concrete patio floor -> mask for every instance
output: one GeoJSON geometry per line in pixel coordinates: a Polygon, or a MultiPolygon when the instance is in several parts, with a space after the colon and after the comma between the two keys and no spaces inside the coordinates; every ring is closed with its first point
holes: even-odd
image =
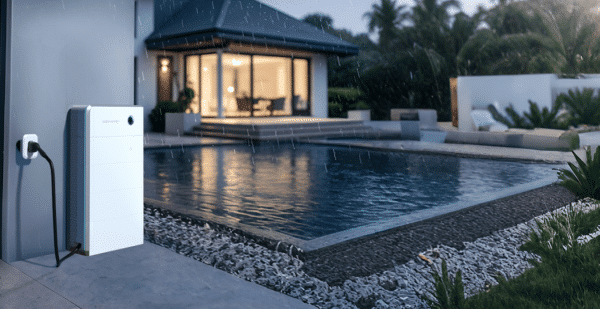
{"type": "MultiPolygon", "coordinates": [[[[178,254],[168,249],[147,242],[142,245],[93,256],[74,255],[63,262],[57,269],[53,254],[16,262],[10,264],[0,261],[0,308],[188,308],[274,308],[315,308],[296,299],[259,285],[244,280],[205,264],[178,254]]],[[[59,253],[61,257],[66,256],[66,252],[59,253]]]]}

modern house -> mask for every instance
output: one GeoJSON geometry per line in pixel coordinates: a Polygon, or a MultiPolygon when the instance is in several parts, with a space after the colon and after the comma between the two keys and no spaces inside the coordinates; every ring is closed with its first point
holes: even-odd
{"type": "Polygon", "coordinates": [[[136,4],[135,75],[135,104],[144,106],[147,116],[159,101],[177,101],[178,94],[186,86],[196,93],[187,112],[200,114],[202,118],[231,118],[301,116],[327,118],[327,56],[345,56],[358,54],[358,47],[255,0],[189,0],[185,1],[147,0],[138,0],[136,4]]]}

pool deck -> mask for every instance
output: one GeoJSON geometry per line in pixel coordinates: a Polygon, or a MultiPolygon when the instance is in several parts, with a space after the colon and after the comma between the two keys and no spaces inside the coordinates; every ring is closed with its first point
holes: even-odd
{"type": "MultiPolygon", "coordinates": [[[[571,152],[551,151],[547,151],[519,148],[478,145],[466,144],[431,143],[427,142],[387,140],[333,140],[315,139],[310,141],[313,143],[331,145],[350,146],[421,153],[441,154],[494,159],[535,161],[563,163],[570,162],[575,163],[576,161],[571,152]]],[[[233,140],[218,138],[191,136],[180,136],[146,132],[144,135],[145,148],[174,148],[205,145],[242,144],[247,144],[246,140],[233,140]]],[[[585,134],[589,139],[597,137],[600,145],[600,132],[594,132],[585,134]]],[[[582,159],[585,155],[584,149],[578,149],[574,152],[582,159]]]]}
{"type": "MultiPolygon", "coordinates": [[[[76,255],[64,261],[60,268],[55,267],[53,254],[11,263],[0,262],[0,308],[222,308],[315,308],[302,301],[265,288],[151,243],[146,243],[140,246],[120,250],[90,257],[76,255]]],[[[451,144],[442,144],[408,141],[322,141],[317,143],[355,147],[365,147],[412,152],[431,153],[512,160],[529,160],[549,162],[576,162],[570,152],[544,151],[515,148],[451,144]]],[[[173,148],[203,145],[242,144],[247,141],[189,136],[177,136],[153,133],[144,133],[145,148],[173,148]]],[[[387,228],[400,222],[387,222],[388,226],[381,224],[379,228],[387,228]]],[[[323,244],[341,239],[322,239],[323,244]]],[[[575,152],[581,157],[584,153],[583,148],[575,152]]],[[[596,134],[588,139],[600,139],[600,134],[596,134]]],[[[68,252],[61,252],[60,257],[64,256],[68,252]]],[[[347,234],[340,237],[356,236],[347,234]]]]}

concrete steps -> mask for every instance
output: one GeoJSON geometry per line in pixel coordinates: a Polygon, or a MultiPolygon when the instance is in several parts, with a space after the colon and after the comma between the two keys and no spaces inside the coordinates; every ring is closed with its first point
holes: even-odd
{"type": "Polygon", "coordinates": [[[362,121],[354,121],[336,120],[338,121],[278,123],[266,123],[238,124],[216,123],[202,123],[194,127],[193,131],[187,134],[191,135],[230,138],[241,139],[264,140],[300,140],[312,138],[353,137],[359,137],[376,136],[378,131],[369,126],[365,126],[362,121]]]}

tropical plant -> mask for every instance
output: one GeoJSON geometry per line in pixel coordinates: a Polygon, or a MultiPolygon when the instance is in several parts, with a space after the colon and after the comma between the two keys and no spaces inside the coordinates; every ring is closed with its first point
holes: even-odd
{"type": "Polygon", "coordinates": [[[329,117],[336,118],[346,118],[348,110],[361,109],[369,109],[369,107],[364,101],[362,92],[358,89],[346,88],[328,88],[329,108],[329,117]]]}
{"type": "Polygon", "coordinates": [[[590,88],[586,88],[582,91],[576,88],[574,92],[571,88],[567,94],[561,94],[557,97],[556,104],[563,106],[568,110],[573,118],[572,121],[577,125],[581,124],[592,125],[600,125],[600,97],[595,95],[595,90],[590,88]]]}
{"type": "Polygon", "coordinates": [[[569,190],[580,198],[589,197],[596,199],[600,199],[600,146],[597,147],[593,159],[591,153],[591,147],[587,146],[586,149],[586,162],[583,161],[572,151],[578,164],[578,167],[569,162],[568,164],[572,171],[565,169],[560,169],[558,173],[558,178],[562,181],[558,183],[569,190]]]}
{"type": "Polygon", "coordinates": [[[457,62],[459,72],[464,75],[490,75],[513,74],[546,73],[559,73],[565,62],[555,51],[554,42],[545,36],[537,33],[528,33],[508,34],[501,36],[491,29],[481,29],[469,40],[458,53],[457,62]]]}
{"type": "Polygon", "coordinates": [[[600,265],[597,261],[600,257],[600,238],[595,238],[585,244],[580,244],[576,241],[577,237],[588,234],[596,229],[600,223],[600,209],[596,209],[586,213],[580,212],[573,214],[573,210],[569,209],[566,216],[555,214],[546,220],[537,222],[539,230],[530,232],[530,239],[519,248],[541,256],[541,263],[533,259],[527,260],[535,267],[527,270],[519,276],[506,281],[498,276],[498,285],[491,287],[488,292],[476,294],[466,299],[465,308],[487,308],[491,309],[520,308],[600,308],[600,298],[597,292],[600,288],[600,265]]]}
{"type": "Polygon", "coordinates": [[[548,29],[547,35],[555,41],[559,52],[566,62],[562,72],[565,73],[574,73],[585,72],[590,73],[597,72],[600,67],[600,59],[598,55],[600,51],[600,44],[598,40],[600,37],[600,31],[597,21],[597,12],[600,1],[596,0],[532,0],[528,3],[536,12],[545,29],[548,29]]]}
{"type": "Polygon", "coordinates": [[[331,33],[332,30],[334,30],[332,26],[333,22],[333,20],[330,16],[322,14],[311,14],[304,17],[303,21],[312,25],[316,27],[320,30],[331,33]]]}
{"type": "Polygon", "coordinates": [[[181,111],[181,105],[178,103],[170,101],[160,101],[151,112],[149,116],[149,119],[152,126],[152,130],[155,132],[165,132],[165,113],[176,113],[181,111]]]}
{"type": "Polygon", "coordinates": [[[528,1],[516,1],[497,6],[488,12],[484,19],[488,27],[481,28],[459,52],[458,63],[461,73],[467,75],[546,73],[565,73],[596,72],[600,67],[600,41],[600,30],[596,21],[597,17],[591,13],[599,4],[598,0],[587,1],[577,0],[532,0],[528,1]]]}
{"type": "Polygon", "coordinates": [[[522,117],[515,111],[513,106],[511,103],[505,110],[510,119],[508,119],[498,112],[493,105],[489,105],[488,109],[495,120],[501,122],[511,128],[521,128],[530,129],[537,128],[560,129],[568,129],[568,124],[566,115],[558,116],[560,108],[560,104],[554,104],[551,110],[544,106],[541,111],[536,103],[528,100],[530,111],[528,112],[524,112],[522,117]]]}
{"type": "Polygon", "coordinates": [[[564,130],[568,128],[568,114],[564,114],[559,116],[560,106],[559,104],[554,103],[550,111],[547,107],[543,107],[541,111],[535,102],[528,100],[530,107],[530,112],[524,112],[524,115],[535,128],[562,129],[564,130]]]}
{"type": "Polygon", "coordinates": [[[488,108],[494,119],[504,124],[510,128],[516,128],[533,129],[534,127],[526,118],[519,115],[514,109],[513,105],[509,104],[505,111],[509,118],[506,117],[499,113],[493,105],[489,105],[488,108]]]}
{"type": "Polygon", "coordinates": [[[447,121],[450,117],[450,93],[449,84],[447,87],[448,68],[442,56],[432,50],[416,46],[410,49],[398,51],[394,56],[388,54],[387,57],[382,57],[380,63],[360,74],[359,87],[364,94],[366,103],[370,106],[372,111],[371,115],[373,120],[390,120],[390,108],[427,108],[436,110],[440,121],[447,121]]]}
{"type": "Polygon", "coordinates": [[[369,19],[368,28],[370,33],[371,32],[378,28],[379,40],[379,46],[384,49],[388,48],[390,43],[397,34],[397,31],[401,26],[409,17],[408,13],[402,12],[406,7],[401,5],[397,6],[396,0],[381,0],[381,4],[372,4],[372,12],[366,12],[363,16],[369,19]]]}
{"type": "Polygon", "coordinates": [[[192,101],[195,95],[193,89],[186,87],[179,94],[177,103],[179,104],[179,111],[177,112],[185,112],[189,107],[189,105],[192,101]]]}
{"type": "Polygon", "coordinates": [[[431,48],[441,54],[452,53],[449,49],[448,40],[451,27],[450,21],[452,16],[448,13],[450,9],[460,9],[460,2],[457,0],[415,0],[415,6],[413,9],[413,13],[411,18],[419,34],[418,44],[426,48],[431,48]]]}
{"type": "Polygon", "coordinates": [[[431,273],[433,275],[435,282],[435,291],[428,291],[435,297],[435,301],[426,296],[422,296],[422,298],[432,309],[457,309],[464,308],[465,299],[464,292],[464,286],[462,280],[462,274],[459,269],[453,282],[451,281],[447,270],[447,265],[445,260],[442,260],[442,274],[441,278],[437,272],[431,273]]]}

